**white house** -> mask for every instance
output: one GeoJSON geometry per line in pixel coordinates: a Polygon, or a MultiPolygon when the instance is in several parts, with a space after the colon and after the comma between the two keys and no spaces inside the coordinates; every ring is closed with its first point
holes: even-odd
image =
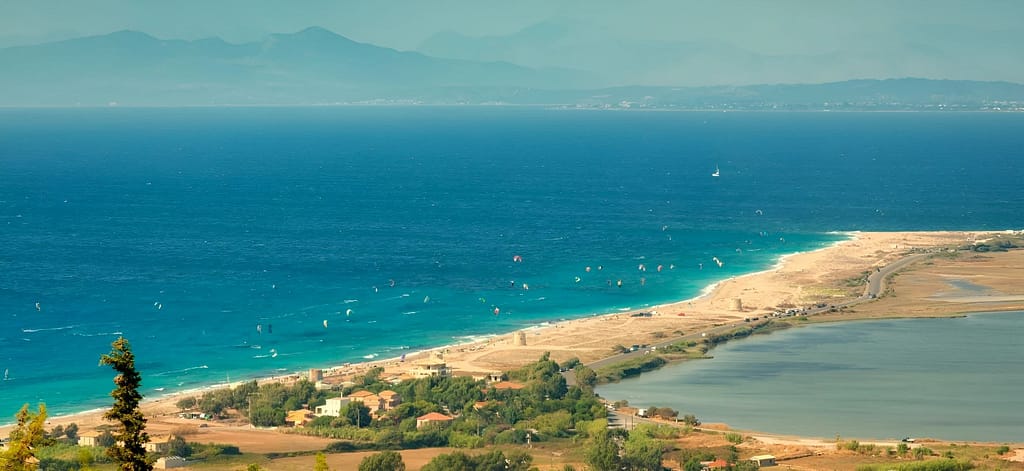
{"type": "Polygon", "coordinates": [[[351,399],[347,397],[326,398],[326,402],[324,405],[315,407],[315,416],[324,416],[339,417],[342,409],[351,399]]]}

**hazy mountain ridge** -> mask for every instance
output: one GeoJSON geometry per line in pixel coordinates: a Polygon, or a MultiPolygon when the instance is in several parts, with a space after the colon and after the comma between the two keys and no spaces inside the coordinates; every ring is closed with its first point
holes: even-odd
{"type": "Polygon", "coordinates": [[[258,103],[320,103],[373,98],[410,87],[508,86],[573,88],[588,83],[585,75],[574,71],[550,69],[538,70],[498,61],[485,62],[433,58],[417,52],[406,52],[357,42],[315,26],[292,34],[275,34],[258,43],[230,44],[218,38],[191,41],[158,39],[141,32],[125,31],[37,45],[0,49],[0,61],[9,72],[0,77],[0,105],[92,105],[113,102],[128,104],[235,104],[258,103]]]}
{"type": "MultiPolygon", "coordinates": [[[[669,86],[636,86],[600,87],[601,81],[570,67],[526,67],[499,60],[440,59],[417,52],[399,51],[353,40],[314,26],[292,34],[274,34],[258,42],[232,44],[216,37],[191,41],[155,38],[142,32],[126,31],[35,45],[0,49],[0,61],[5,67],[0,79],[0,106],[100,106],[112,103],[133,106],[372,103],[480,104],[558,105],[596,108],[723,109],[914,109],[952,105],[954,109],[989,109],[1001,102],[1024,102],[1024,85],[1004,82],[910,79],[841,81],[812,84],[687,87],[669,86]]],[[[710,60],[720,54],[732,54],[730,45],[675,44],[650,43],[651,55],[632,58],[634,66],[626,69],[640,78],[664,54],[710,60]]],[[[523,30],[537,41],[529,47],[563,41],[574,27],[556,22],[523,30]]],[[[749,68],[761,67],[760,55],[743,56],[749,68]]],[[[827,69],[832,59],[827,54],[813,59],[827,69]]]]}
{"type": "Polygon", "coordinates": [[[727,42],[711,40],[644,40],[617,36],[613,33],[563,18],[556,18],[535,24],[509,34],[473,37],[449,31],[435,34],[422,42],[417,50],[432,56],[477,60],[504,60],[530,67],[541,67],[553,64],[594,73],[608,86],[637,85],[660,86],[706,86],[710,84],[817,83],[881,77],[918,77],[968,80],[991,75],[1024,78],[1024,49],[1015,47],[1023,38],[1015,32],[918,25],[901,31],[904,37],[882,29],[875,34],[846,38],[839,48],[800,54],[778,54],[751,51],[727,42]],[[964,47],[979,42],[987,46],[981,50],[964,47]]]}

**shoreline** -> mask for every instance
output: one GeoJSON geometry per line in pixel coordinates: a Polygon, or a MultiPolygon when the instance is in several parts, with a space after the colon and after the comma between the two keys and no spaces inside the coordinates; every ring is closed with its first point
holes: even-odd
{"type": "MultiPolygon", "coordinates": [[[[676,326],[676,331],[725,325],[744,325],[743,316],[787,304],[797,305],[807,297],[834,297],[836,282],[897,260],[917,250],[960,245],[1010,231],[832,232],[848,237],[813,250],[781,255],[775,264],[764,270],[729,277],[705,287],[697,297],[625,311],[585,314],[575,318],[530,324],[511,332],[474,336],[473,340],[418,350],[407,354],[404,363],[398,357],[368,360],[323,368],[325,373],[349,377],[375,367],[384,367],[386,375],[398,375],[410,369],[418,360],[439,351],[444,352],[445,360],[456,372],[479,373],[507,370],[537,358],[545,351],[550,351],[554,360],[561,362],[575,355],[585,363],[614,356],[609,348],[627,337],[634,340],[629,343],[653,343],[652,339],[676,326]],[[524,346],[515,346],[508,337],[524,331],[529,339],[524,346]],[[743,301],[739,311],[729,304],[741,296],[743,301]],[[654,317],[631,317],[638,312],[652,312],[654,317]],[[606,326],[609,322],[620,326],[606,326]]],[[[250,381],[215,384],[145,399],[141,407],[148,417],[161,417],[177,411],[175,404],[178,400],[250,381]]],[[[52,424],[77,422],[95,425],[104,408],[47,418],[52,424]]],[[[301,373],[291,373],[255,379],[260,383],[271,381],[292,381],[303,377],[301,373]]],[[[952,312],[993,311],[988,305],[983,309],[955,310],[965,304],[945,302],[952,312]]],[[[815,322],[854,320],[826,314],[816,318],[815,322]]],[[[865,285],[859,285],[852,290],[846,290],[845,296],[862,293],[865,285]]],[[[881,299],[857,305],[877,305],[881,299]]],[[[922,317],[911,314],[902,317],[922,317]]],[[[5,423],[0,430],[10,428],[5,423]]]]}

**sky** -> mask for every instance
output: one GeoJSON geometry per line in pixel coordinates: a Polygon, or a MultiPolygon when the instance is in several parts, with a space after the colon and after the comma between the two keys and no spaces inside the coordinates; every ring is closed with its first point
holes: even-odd
{"type": "MultiPolygon", "coordinates": [[[[985,69],[974,74],[967,70],[959,77],[929,77],[1024,81],[1015,71],[1001,75],[998,66],[980,67],[973,51],[984,52],[986,61],[1020,62],[1012,44],[1024,44],[1024,0],[869,0],[847,1],[796,0],[644,0],[630,1],[592,0],[529,0],[507,1],[479,0],[376,0],[372,1],[324,0],[0,0],[0,47],[41,42],[129,29],[142,31],[160,38],[194,39],[216,36],[232,42],[258,41],[271,33],[292,32],[319,25],[355,40],[403,50],[416,50],[423,42],[438,32],[455,32],[472,37],[509,35],[538,22],[555,20],[571,23],[590,40],[597,35],[616,41],[684,42],[725,45],[763,56],[843,54],[880,55],[883,62],[899,62],[909,49],[931,53],[931,62],[965,60],[964,69],[985,69]]],[[[927,64],[919,75],[957,75],[954,68],[927,64]]],[[[531,57],[524,60],[547,65],[543,58],[531,57]]],[[[892,74],[907,72],[905,66],[892,74]]],[[[885,69],[870,72],[885,75],[885,69]]]]}

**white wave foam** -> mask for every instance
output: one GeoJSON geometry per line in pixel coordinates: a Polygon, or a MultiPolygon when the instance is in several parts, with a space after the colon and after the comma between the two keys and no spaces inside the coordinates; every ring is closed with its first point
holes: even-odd
{"type": "Polygon", "coordinates": [[[57,331],[71,329],[77,327],[77,325],[71,325],[67,326],[55,327],[49,328],[27,329],[22,329],[22,333],[31,333],[53,331],[57,331]]]}
{"type": "Polygon", "coordinates": [[[206,365],[202,365],[198,366],[192,367],[182,369],[163,372],[152,374],[152,376],[163,376],[181,373],[186,373],[190,371],[201,369],[206,369],[210,368],[206,365]]]}
{"type": "Polygon", "coordinates": [[[105,332],[89,334],[76,332],[73,335],[85,337],[90,337],[113,336],[120,336],[124,333],[120,331],[116,331],[114,332],[105,332]]]}

